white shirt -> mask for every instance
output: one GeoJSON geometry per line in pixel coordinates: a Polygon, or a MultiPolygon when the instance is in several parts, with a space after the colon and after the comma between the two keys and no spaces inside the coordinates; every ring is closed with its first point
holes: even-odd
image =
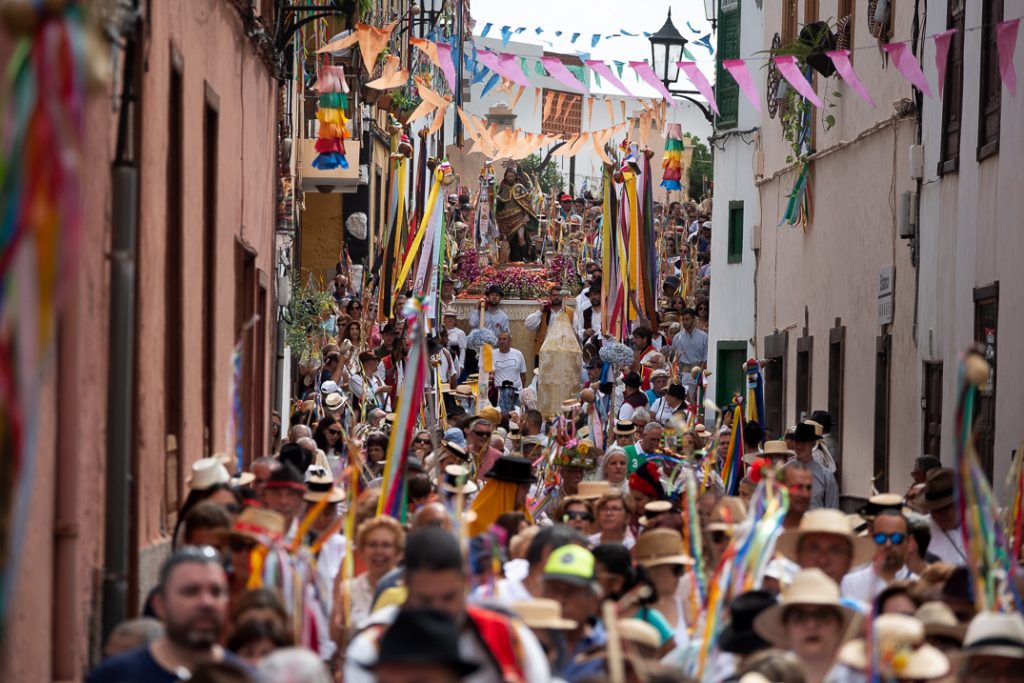
{"type": "Polygon", "coordinates": [[[499,349],[493,349],[494,375],[495,385],[500,387],[503,381],[512,381],[515,388],[522,389],[522,374],[526,373],[527,369],[524,356],[518,349],[510,348],[508,352],[503,352],[499,349]]]}
{"type": "MultiPolygon", "coordinates": [[[[624,538],[621,543],[627,550],[631,550],[635,545],[636,541],[635,538],[629,530],[627,530],[624,538]]],[[[589,536],[588,538],[591,548],[601,544],[601,533],[599,532],[589,536]]]]}
{"type": "Polygon", "coordinates": [[[960,529],[944,530],[939,527],[929,514],[928,521],[931,537],[927,550],[941,561],[953,565],[962,565],[966,563],[966,553],[960,529]]]}
{"type": "MultiPolygon", "coordinates": [[[[588,298],[583,308],[577,308],[577,312],[573,319],[573,327],[578,338],[581,342],[586,341],[583,332],[587,328],[584,324],[584,318],[587,311],[593,308],[588,298]]],[[[591,314],[591,319],[589,328],[594,330],[596,334],[601,335],[601,309],[596,309],[591,314]]]]}
{"type": "Polygon", "coordinates": [[[663,422],[669,419],[678,411],[685,411],[685,404],[681,403],[673,409],[669,404],[665,396],[663,396],[654,401],[650,408],[652,416],[657,422],[663,422]]]}
{"type": "MultiPolygon", "coordinates": [[[[858,600],[868,604],[872,603],[876,596],[884,590],[889,584],[875,573],[873,565],[869,563],[862,568],[848,573],[843,579],[840,586],[842,597],[858,600]]],[[[894,581],[907,580],[915,580],[919,577],[905,566],[895,573],[894,581]]]]}
{"type": "MultiPolygon", "coordinates": [[[[367,630],[357,635],[351,642],[347,650],[344,668],[344,679],[346,683],[374,683],[376,678],[373,672],[367,668],[375,663],[378,655],[379,641],[377,633],[367,630]]],[[[512,623],[520,646],[520,659],[526,683],[549,683],[552,678],[546,655],[531,630],[516,619],[512,623]]],[[[505,679],[494,665],[481,640],[477,637],[473,628],[464,626],[459,633],[459,654],[463,659],[480,664],[480,668],[474,673],[461,679],[466,683],[492,683],[505,679]]],[[[389,606],[376,611],[369,619],[369,624],[392,624],[399,610],[398,606],[389,606]]]]}
{"type": "Polygon", "coordinates": [[[467,345],[467,334],[460,328],[454,326],[451,328],[447,328],[449,349],[452,346],[458,346],[459,351],[458,356],[459,368],[463,367],[465,362],[465,356],[467,345]]]}

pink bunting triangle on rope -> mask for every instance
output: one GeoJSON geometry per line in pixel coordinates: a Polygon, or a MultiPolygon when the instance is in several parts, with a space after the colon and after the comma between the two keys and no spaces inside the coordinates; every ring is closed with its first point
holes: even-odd
{"type": "Polygon", "coordinates": [[[632,93],[626,87],[612,72],[608,65],[599,60],[585,60],[585,64],[593,70],[597,74],[609,82],[619,90],[628,96],[633,97],[632,93]]]}
{"type": "Polygon", "coordinates": [[[948,56],[952,38],[956,33],[958,29],[953,28],[934,35],[935,53],[935,60],[937,72],[937,84],[938,96],[941,98],[943,94],[945,77],[947,72],[948,56]]]}
{"type": "Polygon", "coordinates": [[[777,66],[781,74],[794,88],[798,93],[817,107],[822,109],[823,103],[811,85],[804,76],[797,64],[797,58],[791,55],[775,56],[773,60],[777,66]]]}
{"type": "Polygon", "coordinates": [[[908,42],[883,44],[881,48],[888,53],[897,69],[913,86],[926,95],[934,98],[933,92],[924,75],[920,65],[910,48],[908,42]]]}
{"type": "Polygon", "coordinates": [[[586,88],[565,66],[558,57],[542,57],[541,61],[550,76],[569,88],[582,93],[586,93],[586,88]]]}
{"type": "Polygon", "coordinates": [[[730,59],[722,61],[722,65],[730,74],[736,82],[743,93],[752,104],[758,113],[762,113],[762,108],[757,88],[749,71],[743,59],[730,59]]]}
{"type": "Polygon", "coordinates": [[[670,102],[673,107],[677,105],[669,91],[655,74],[648,63],[643,61],[630,61],[629,65],[639,77],[658,91],[666,101],[670,102]]]}
{"type": "Polygon", "coordinates": [[[436,45],[438,60],[449,86],[450,92],[455,92],[458,87],[457,80],[456,71],[451,54],[452,47],[446,43],[437,42],[436,45]]]}
{"type": "Polygon", "coordinates": [[[714,94],[713,90],[704,74],[700,71],[695,62],[680,61],[676,64],[684,73],[697,89],[700,94],[707,100],[711,109],[716,115],[721,115],[714,94]]]}
{"type": "Polygon", "coordinates": [[[511,81],[519,85],[523,85],[529,87],[529,82],[519,65],[515,55],[506,53],[496,53],[484,50],[482,50],[477,53],[478,60],[498,75],[511,81]]]}
{"type": "Polygon", "coordinates": [[[873,107],[877,108],[876,104],[869,92],[857,75],[849,58],[850,50],[834,50],[825,53],[832,61],[837,71],[841,77],[859,96],[873,107]]]}
{"type": "Polygon", "coordinates": [[[1019,26],[1020,18],[999,22],[996,26],[996,35],[1000,76],[1011,96],[1015,96],[1017,89],[1015,68],[1013,62],[1019,26]]]}

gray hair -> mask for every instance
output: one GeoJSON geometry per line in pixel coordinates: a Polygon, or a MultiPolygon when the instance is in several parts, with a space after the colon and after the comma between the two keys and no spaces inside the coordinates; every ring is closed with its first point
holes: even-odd
{"type": "Polygon", "coordinates": [[[276,650],[262,660],[257,672],[257,683],[333,683],[330,674],[326,667],[317,655],[308,649],[293,647],[276,650]]]}
{"type": "Polygon", "coordinates": [[[652,420],[645,425],[643,432],[645,435],[652,432],[656,430],[663,430],[664,426],[659,422],[652,420]]]}
{"type": "Polygon", "coordinates": [[[788,473],[793,470],[810,471],[809,465],[794,459],[793,459],[784,464],[782,469],[780,479],[784,482],[788,482],[788,473]]]}
{"type": "Polygon", "coordinates": [[[146,645],[163,636],[165,632],[164,624],[155,618],[144,617],[123,621],[116,625],[108,637],[104,653],[105,657],[112,657],[146,645]]]}
{"type": "Polygon", "coordinates": [[[634,424],[638,425],[642,424],[645,425],[650,422],[653,418],[649,410],[641,407],[635,410],[632,415],[631,420],[634,424]]]}

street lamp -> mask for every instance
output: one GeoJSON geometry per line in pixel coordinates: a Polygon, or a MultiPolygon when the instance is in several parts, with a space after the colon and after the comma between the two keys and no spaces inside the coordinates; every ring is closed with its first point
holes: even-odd
{"type": "Polygon", "coordinates": [[[670,93],[678,96],[692,103],[698,107],[708,121],[713,123],[714,119],[708,106],[691,96],[699,93],[695,90],[686,90],[672,89],[679,77],[679,71],[678,62],[683,60],[683,49],[688,41],[681,35],[672,22],[670,8],[666,21],[660,30],[649,37],[652,53],[651,65],[656,75],[670,93]]]}
{"type": "Polygon", "coordinates": [[[712,32],[715,32],[717,28],[717,20],[718,0],[704,0],[705,12],[706,18],[712,26],[712,32]]]}
{"type": "Polygon", "coordinates": [[[420,14],[418,21],[421,33],[424,37],[438,20],[442,13],[444,4],[444,0],[419,0],[412,5],[413,14],[420,14]]]}
{"type": "Polygon", "coordinates": [[[659,79],[667,86],[678,79],[679,71],[677,63],[683,59],[683,50],[687,41],[679,32],[674,25],[671,18],[671,8],[669,8],[668,16],[665,23],[658,32],[650,36],[652,55],[652,66],[659,79]]]}

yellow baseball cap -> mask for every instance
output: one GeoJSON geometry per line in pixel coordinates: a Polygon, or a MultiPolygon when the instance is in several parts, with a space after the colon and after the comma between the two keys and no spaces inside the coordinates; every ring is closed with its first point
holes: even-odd
{"type": "Polygon", "coordinates": [[[544,569],[543,580],[561,581],[578,586],[588,586],[594,581],[595,573],[595,558],[588,549],[575,545],[565,545],[555,550],[550,554],[544,569]]]}

